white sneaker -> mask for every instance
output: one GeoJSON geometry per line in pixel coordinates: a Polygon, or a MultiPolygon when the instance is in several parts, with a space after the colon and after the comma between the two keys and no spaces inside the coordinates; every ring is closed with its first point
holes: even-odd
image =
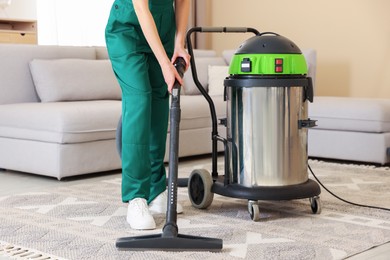
{"type": "Polygon", "coordinates": [[[130,225],[132,229],[154,229],[156,228],[156,224],[153,217],[150,212],[148,208],[147,202],[145,199],[141,198],[135,198],[129,202],[126,221],[130,224],[130,225]]]}
{"type": "MultiPolygon", "coordinates": [[[[167,205],[168,193],[166,189],[165,191],[159,194],[149,205],[149,211],[153,214],[157,214],[166,213],[167,209],[167,205]]],[[[183,213],[183,208],[178,202],[177,205],[176,210],[178,214],[183,213]]]]}

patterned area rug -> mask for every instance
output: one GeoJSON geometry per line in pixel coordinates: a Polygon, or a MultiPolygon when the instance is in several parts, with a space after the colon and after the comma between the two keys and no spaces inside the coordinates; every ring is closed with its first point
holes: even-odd
{"type": "MultiPolygon", "coordinates": [[[[336,199],[323,189],[321,194],[322,208],[321,214],[312,214],[308,199],[285,201],[259,201],[260,209],[260,221],[256,222],[252,221],[247,209],[247,201],[215,195],[212,205],[206,210],[194,209],[189,201],[186,188],[179,188],[178,197],[185,211],[178,219],[179,233],[223,239],[223,249],[219,252],[205,252],[177,251],[173,252],[153,251],[118,251],[115,247],[116,238],[152,234],[159,234],[165,222],[165,215],[156,215],[157,231],[132,231],[125,221],[126,205],[120,202],[120,173],[104,179],[89,179],[84,182],[50,190],[0,197],[0,257],[5,256],[15,259],[149,259],[314,259],[342,259],[390,241],[390,211],[353,206],[336,199]]],[[[384,167],[339,164],[310,160],[310,164],[319,179],[330,189],[345,199],[359,203],[390,208],[390,168],[384,167]]],[[[180,163],[179,171],[181,176],[188,176],[193,168],[210,168],[210,160],[202,159],[180,163]]]]}

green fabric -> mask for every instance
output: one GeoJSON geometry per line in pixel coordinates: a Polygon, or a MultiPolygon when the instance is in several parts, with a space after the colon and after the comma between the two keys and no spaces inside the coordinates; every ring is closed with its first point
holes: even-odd
{"type": "MultiPolygon", "coordinates": [[[[166,173],[163,161],[164,157],[169,113],[169,94],[159,65],[142,32],[131,1],[127,0],[117,0],[113,3],[106,29],[106,43],[113,69],[122,90],[122,201],[126,202],[136,198],[145,198],[149,202],[166,189],[166,173]]],[[[148,3],[165,49],[169,57],[173,55],[175,31],[176,26],[173,5],[173,0],[155,0],[148,3]]]]}

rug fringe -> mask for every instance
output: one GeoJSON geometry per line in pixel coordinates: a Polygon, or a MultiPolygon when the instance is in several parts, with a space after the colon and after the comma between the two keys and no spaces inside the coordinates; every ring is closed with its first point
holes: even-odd
{"type": "Polygon", "coordinates": [[[349,167],[359,169],[368,169],[380,171],[388,171],[390,170],[390,166],[388,165],[371,164],[363,162],[342,161],[326,161],[319,159],[314,159],[312,158],[308,160],[309,164],[311,163],[321,165],[333,166],[342,167],[349,167]]]}
{"type": "Polygon", "coordinates": [[[24,247],[17,245],[13,245],[3,241],[0,241],[0,257],[3,256],[7,257],[11,259],[21,259],[42,260],[66,260],[66,259],[55,256],[41,252],[37,250],[24,247]]]}

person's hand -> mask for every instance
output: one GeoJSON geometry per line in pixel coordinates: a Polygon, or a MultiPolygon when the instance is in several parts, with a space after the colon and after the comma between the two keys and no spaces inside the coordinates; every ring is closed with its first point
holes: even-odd
{"type": "Polygon", "coordinates": [[[180,47],[175,47],[174,53],[172,57],[171,61],[173,64],[178,57],[182,57],[184,60],[186,64],[186,66],[185,70],[187,70],[190,64],[190,58],[191,58],[187,51],[184,48],[180,47]]]}
{"type": "Polygon", "coordinates": [[[173,86],[176,80],[177,80],[182,87],[183,84],[183,79],[181,78],[173,64],[178,57],[182,57],[184,60],[186,64],[186,66],[185,70],[187,70],[189,66],[190,62],[190,56],[184,48],[180,47],[175,47],[174,53],[171,60],[171,63],[167,63],[162,66],[162,70],[164,78],[165,81],[168,87],[168,90],[171,94],[173,86]]]}
{"type": "Polygon", "coordinates": [[[166,62],[162,67],[162,71],[164,78],[165,81],[167,85],[169,93],[172,93],[172,89],[176,80],[178,81],[180,85],[183,85],[183,81],[173,64],[169,62],[166,62]]]}

